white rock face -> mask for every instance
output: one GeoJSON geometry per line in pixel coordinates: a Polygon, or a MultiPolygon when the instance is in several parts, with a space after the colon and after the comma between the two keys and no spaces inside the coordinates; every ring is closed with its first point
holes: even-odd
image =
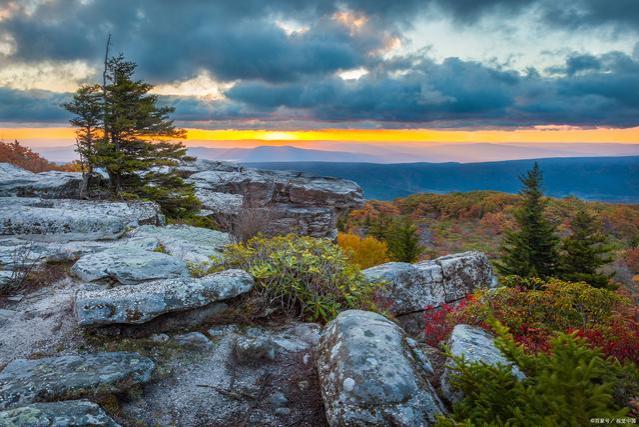
{"type": "Polygon", "coordinates": [[[227,270],[200,278],[181,278],[167,279],[141,283],[136,285],[120,286],[108,289],[87,291],[79,291],[74,302],[76,316],[80,325],[85,326],[91,326],[111,324],[142,324],[160,315],[171,312],[182,311],[208,305],[215,302],[235,297],[251,290],[253,286],[253,278],[247,273],[241,270],[227,270]]]}
{"type": "Polygon", "coordinates": [[[360,425],[428,426],[433,424],[437,416],[443,413],[443,407],[427,378],[420,362],[416,361],[402,329],[395,324],[379,314],[357,310],[349,310],[341,313],[325,327],[320,340],[317,362],[321,389],[329,425],[334,426],[360,425]]]}
{"type": "Polygon", "coordinates": [[[479,288],[491,288],[497,284],[487,257],[481,252],[466,252],[446,256],[435,259],[414,264],[395,262],[387,263],[364,270],[364,274],[369,281],[386,283],[384,291],[393,304],[391,308],[393,314],[400,315],[423,311],[426,306],[437,306],[464,298],[479,288]]]}
{"type": "Polygon", "coordinates": [[[170,225],[161,227],[146,225],[133,231],[130,235],[136,238],[152,238],[157,239],[162,248],[169,254],[185,262],[190,265],[205,269],[213,265],[213,261],[210,257],[219,257],[224,247],[232,242],[230,235],[226,233],[205,228],[194,227],[186,225],[170,225]]]}
{"type": "Polygon", "coordinates": [[[80,186],[82,179],[82,174],[78,172],[63,172],[53,171],[38,173],[33,173],[8,163],[0,163],[0,196],[34,196],[46,198],[72,198],[79,197],[80,186]]]}
{"type": "Polygon", "coordinates": [[[358,185],[351,181],[336,178],[314,177],[295,172],[271,171],[248,168],[229,163],[200,160],[181,169],[185,172],[193,174],[187,179],[196,186],[196,195],[204,203],[205,214],[211,217],[219,224],[232,231],[245,216],[256,215],[267,219],[264,231],[273,234],[295,233],[317,237],[335,238],[336,234],[335,228],[337,216],[346,210],[361,207],[363,200],[362,190],[358,185]]]}
{"type": "MultiPolygon", "coordinates": [[[[468,325],[459,324],[455,326],[449,340],[450,351],[453,356],[464,356],[469,363],[478,362],[482,362],[491,365],[505,365],[511,367],[511,371],[517,379],[522,380],[525,376],[516,365],[509,361],[495,345],[493,336],[482,328],[468,325]]],[[[442,393],[446,399],[453,403],[463,398],[463,393],[452,388],[450,383],[450,379],[453,372],[454,363],[454,359],[448,359],[443,373],[440,379],[442,393]]]]}
{"type": "Polygon", "coordinates": [[[113,279],[121,284],[128,285],[150,280],[168,278],[185,277],[189,275],[188,267],[182,260],[167,254],[159,252],[142,250],[138,247],[130,245],[123,245],[119,247],[114,247],[103,251],[82,256],[72,267],[72,272],[80,279],[86,281],[95,281],[105,279],[113,279]]]}

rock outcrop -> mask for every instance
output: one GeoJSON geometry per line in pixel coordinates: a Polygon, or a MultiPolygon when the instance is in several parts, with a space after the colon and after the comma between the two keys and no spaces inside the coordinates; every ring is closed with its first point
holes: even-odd
{"type": "Polygon", "coordinates": [[[133,385],[148,382],[155,367],[154,362],[136,353],[116,352],[81,355],[59,356],[33,360],[17,359],[8,364],[0,374],[0,410],[13,408],[39,402],[47,402],[66,399],[75,399],[90,396],[96,396],[124,391],[133,385]]]}
{"type": "Polygon", "coordinates": [[[372,282],[381,282],[385,284],[383,291],[384,295],[392,304],[389,309],[411,333],[416,333],[423,328],[422,314],[427,306],[435,307],[462,299],[478,289],[495,287],[497,282],[488,259],[482,252],[465,252],[444,256],[436,259],[413,264],[397,262],[392,262],[373,267],[362,271],[366,278],[372,282]]]}
{"type": "MultiPolygon", "coordinates": [[[[517,379],[522,380],[525,376],[516,365],[509,361],[495,345],[493,336],[482,328],[468,325],[459,324],[455,326],[450,337],[448,342],[451,354],[454,356],[464,356],[465,360],[470,363],[477,362],[482,362],[489,365],[503,365],[511,367],[511,371],[517,379]]],[[[440,379],[442,393],[449,402],[453,403],[461,399],[464,395],[460,391],[453,389],[450,383],[450,379],[453,372],[455,363],[453,359],[446,360],[446,366],[440,379]]]]}
{"type": "Polygon", "coordinates": [[[301,173],[253,169],[229,163],[200,160],[183,168],[184,173],[192,173],[187,180],[196,186],[198,198],[203,202],[205,215],[212,217],[219,224],[230,230],[239,227],[245,227],[247,221],[259,222],[263,227],[265,232],[276,234],[295,232],[316,237],[335,238],[337,217],[346,210],[361,207],[363,200],[362,190],[358,185],[351,181],[336,178],[312,177],[301,173]]]}
{"type": "Polygon", "coordinates": [[[79,197],[82,174],[78,172],[63,172],[53,171],[37,173],[33,173],[8,163],[0,163],[0,197],[7,196],[11,196],[53,198],[74,198],[79,197]]]}
{"type": "Polygon", "coordinates": [[[104,412],[98,405],[86,400],[67,401],[46,403],[37,403],[13,409],[0,412],[0,426],[11,427],[29,426],[32,427],[60,427],[64,426],[85,427],[119,427],[119,425],[104,412]]]}
{"type": "Polygon", "coordinates": [[[91,326],[111,324],[140,324],[166,313],[186,310],[206,306],[215,302],[235,297],[249,291],[253,285],[253,278],[247,273],[241,270],[227,270],[213,274],[200,278],[182,278],[166,279],[125,286],[119,286],[108,289],[78,291],[75,302],[75,311],[79,324],[85,326],[91,326]]]}
{"type": "Polygon", "coordinates": [[[437,416],[443,413],[443,408],[420,363],[414,357],[403,331],[395,324],[379,314],[357,310],[349,310],[341,313],[326,326],[322,334],[318,354],[318,372],[328,422],[331,426],[364,425],[426,426],[434,424],[437,416]]]}

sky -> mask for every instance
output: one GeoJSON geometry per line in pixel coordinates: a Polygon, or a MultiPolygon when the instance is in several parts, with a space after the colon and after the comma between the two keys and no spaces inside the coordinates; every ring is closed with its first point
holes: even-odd
{"type": "Polygon", "coordinates": [[[401,0],[268,0],[171,1],[167,0],[0,0],[0,139],[17,138],[35,146],[65,145],[73,142],[73,132],[68,126],[69,115],[60,106],[80,84],[99,81],[107,35],[112,34],[112,53],[120,52],[138,64],[137,77],[153,83],[162,103],[174,105],[176,124],[189,130],[190,144],[218,146],[255,146],[263,143],[321,147],[325,141],[396,143],[471,143],[600,142],[639,143],[639,1],[633,0],[401,0]]]}

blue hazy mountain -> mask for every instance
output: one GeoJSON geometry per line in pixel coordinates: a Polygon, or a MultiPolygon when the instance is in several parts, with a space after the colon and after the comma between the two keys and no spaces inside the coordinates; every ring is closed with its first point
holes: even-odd
{"type": "Polygon", "coordinates": [[[296,170],[315,175],[331,176],[350,179],[361,185],[368,199],[388,200],[422,192],[444,193],[460,191],[491,190],[515,193],[520,190],[520,183],[517,178],[523,174],[537,161],[544,172],[544,188],[547,194],[556,197],[576,196],[582,199],[624,203],[639,203],[639,155],[638,156],[612,157],[548,158],[533,160],[519,160],[473,163],[413,163],[391,164],[310,162],[262,162],[249,164],[256,167],[280,170],[296,170]]]}

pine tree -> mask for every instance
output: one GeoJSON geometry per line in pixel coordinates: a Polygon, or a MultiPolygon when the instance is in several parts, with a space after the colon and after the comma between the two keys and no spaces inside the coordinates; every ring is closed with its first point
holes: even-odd
{"type": "Polygon", "coordinates": [[[600,268],[611,261],[610,253],[611,249],[607,244],[607,240],[594,216],[589,213],[584,209],[580,209],[571,223],[570,228],[573,233],[563,241],[562,246],[560,271],[563,279],[571,281],[584,281],[596,287],[610,287],[610,276],[598,272],[600,268]]]}
{"type": "Polygon", "coordinates": [[[80,156],[80,160],[83,170],[83,180],[80,192],[82,197],[88,196],[88,192],[90,181],[94,171],[93,166],[96,161],[96,146],[102,136],[103,99],[101,85],[84,85],[75,93],[71,102],[63,104],[63,107],[75,115],[69,122],[76,128],[76,151],[80,156]]]}
{"type": "Polygon", "coordinates": [[[411,263],[417,261],[423,250],[420,241],[419,231],[416,225],[406,217],[401,217],[394,220],[391,224],[386,234],[385,239],[388,245],[389,250],[394,259],[398,261],[411,263]]]}
{"type": "Polygon", "coordinates": [[[192,185],[186,183],[174,169],[182,160],[188,160],[185,147],[180,143],[172,142],[168,139],[184,137],[184,131],[176,128],[169,116],[175,109],[171,107],[158,105],[158,96],[149,93],[154,86],[147,83],[132,79],[137,65],[120,55],[105,61],[104,82],[102,86],[88,86],[80,88],[73,99],[65,108],[77,115],[70,122],[78,128],[78,151],[92,168],[104,168],[109,177],[110,188],[114,197],[140,197],[157,201],[168,216],[175,218],[188,216],[200,207],[192,185]],[[101,129],[100,136],[96,141],[97,129],[101,129]]]}
{"type": "Polygon", "coordinates": [[[555,233],[555,227],[544,218],[544,211],[546,203],[541,188],[543,175],[536,161],[533,167],[525,176],[519,178],[524,187],[520,193],[524,204],[516,210],[514,214],[519,229],[507,233],[502,248],[503,255],[497,266],[500,273],[507,275],[516,275],[524,277],[534,277],[547,278],[556,274],[558,261],[558,239],[555,233]]]}

